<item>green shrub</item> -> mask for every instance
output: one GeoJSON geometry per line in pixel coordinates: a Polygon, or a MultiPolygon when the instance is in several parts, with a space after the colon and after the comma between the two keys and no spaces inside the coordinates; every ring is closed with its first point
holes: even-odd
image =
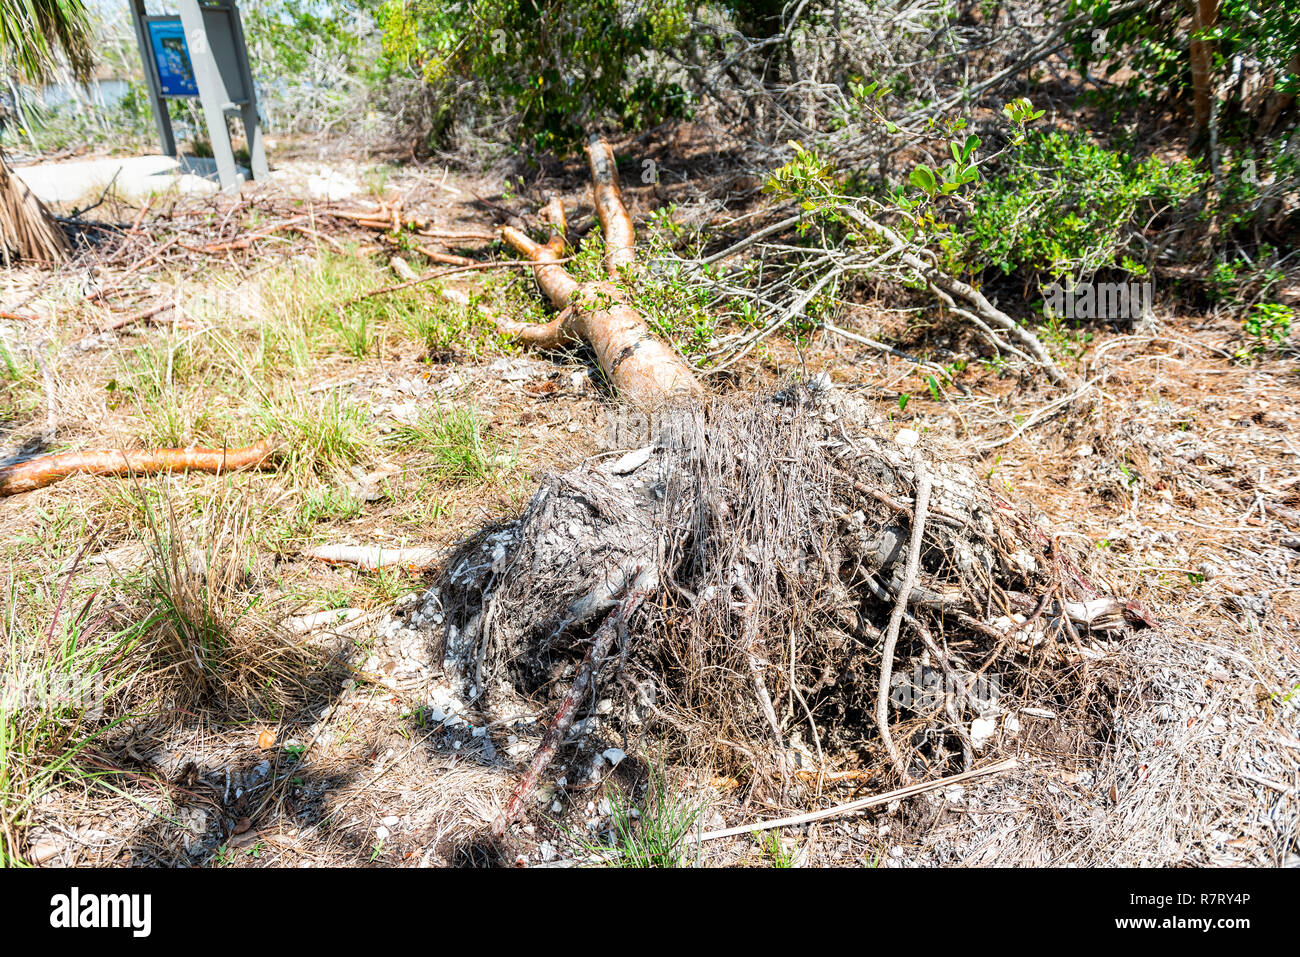
{"type": "Polygon", "coordinates": [[[376,11],[384,48],[378,71],[385,79],[417,76],[437,94],[429,99],[440,115],[430,124],[435,136],[466,110],[510,114],[509,124],[537,151],[563,151],[580,142],[586,126],[613,121],[633,130],[685,112],[685,96],[679,86],[660,79],[643,69],[651,52],[677,45],[686,35],[686,5],[676,2],[653,4],[598,0],[482,0],[469,3],[445,3],[440,0],[384,0],[376,11]]]}
{"type": "Polygon", "coordinates": [[[993,266],[1005,274],[1024,272],[1056,278],[1089,274],[1112,267],[1139,274],[1142,249],[1133,236],[1162,211],[1171,210],[1200,188],[1206,177],[1192,160],[1165,162],[1153,156],[1139,161],[1124,153],[1102,147],[1086,135],[1033,131],[1009,158],[1004,172],[989,179],[973,196],[974,205],[965,227],[965,255],[974,273],[993,266]]]}
{"type": "Polygon", "coordinates": [[[1290,307],[1277,303],[1255,303],[1245,315],[1242,328],[1248,343],[1246,347],[1237,351],[1234,356],[1240,361],[1245,361],[1272,351],[1280,350],[1286,343],[1294,314],[1290,307]]]}

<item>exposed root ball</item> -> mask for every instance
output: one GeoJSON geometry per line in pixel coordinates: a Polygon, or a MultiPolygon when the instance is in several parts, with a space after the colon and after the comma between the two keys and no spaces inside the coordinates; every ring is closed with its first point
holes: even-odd
{"type": "MultiPolygon", "coordinates": [[[[547,478],[521,517],[484,530],[457,550],[429,599],[442,607],[446,669],[463,680],[467,692],[496,714],[551,708],[563,696],[596,628],[631,590],[648,595],[636,614],[618,622],[618,639],[597,669],[583,730],[604,726],[674,740],[725,765],[770,770],[773,762],[826,765],[846,751],[873,751],[878,740],[873,721],[883,636],[903,582],[914,508],[916,449],[863,431],[864,409],[851,396],[793,387],[765,400],[683,405],[656,415],[638,450],[547,478]]],[[[1121,633],[1142,614],[1094,591],[1045,534],[965,468],[921,455],[932,482],[915,585],[904,613],[890,696],[893,722],[913,722],[901,749],[913,774],[971,755],[970,721],[997,710],[997,697],[1019,669],[1066,660],[1099,638],[1121,633]]]]}

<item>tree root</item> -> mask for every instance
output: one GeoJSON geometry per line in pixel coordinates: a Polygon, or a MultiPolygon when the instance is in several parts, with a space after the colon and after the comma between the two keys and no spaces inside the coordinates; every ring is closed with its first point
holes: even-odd
{"type": "Polygon", "coordinates": [[[608,656],[620,631],[625,631],[628,620],[649,593],[644,587],[633,587],[614,610],[610,611],[591,638],[588,650],[567,692],[557,708],[543,740],[530,762],[527,770],[492,825],[493,836],[501,837],[510,824],[521,816],[528,800],[536,789],[542,774],[550,764],[574,723],[578,706],[593,690],[597,672],[608,656]]]}
{"type": "Polygon", "coordinates": [[[451,555],[418,614],[441,623],[444,674],[490,718],[533,711],[571,666],[578,670],[497,832],[525,810],[525,798],[555,756],[584,701],[612,703],[585,713],[583,736],[668,740],[682,756],[727,771],[789,781],[791,771],[837,771],[845,760],[873,768],[877,759],[903,780],[975,764],[968,723],[998,711],[1000,696],[1023,700],[1097,640],[1112,640],[1147,622],[1139,609],[1097,592],[1036,525],[965,468],[872,433],[870,405],[851,393],[793,386],[766,398],[687,402],[657,411],[640,443],[650,450],[633,468],[601,459],[545,480],[520,517],[485,528],[451,555]],[[599,671],[621,630],[626,630],[617,680],[599,671]],[[640,590],[653,595],[631,625],[621,603],[640,590]]]}
{"type": "Polygon", "coordinates": [[[48,486],[74,474],[81,473],[105,476],[147,475],[177,471],[195,471],[217,473],[259,467],[266,463],[280,442],[273,435],[245,448],[223,449],[189,449],[103,450],[46,455],[0,468],[0,497],[16,494],[48,486]]]}

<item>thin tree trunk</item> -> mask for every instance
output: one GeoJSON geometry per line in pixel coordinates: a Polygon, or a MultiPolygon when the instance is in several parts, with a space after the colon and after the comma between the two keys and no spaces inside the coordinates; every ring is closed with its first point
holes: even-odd
{"type": "Polygon", "coordinates": [[[1211,81],[1213,45],[1210,41],[1198,39],[1195,34],[1213,27],[1217,21],[1219,0],[1193,0],[1193,35],[1190,41],[1189,50],[1193,88],[1193,104],[1196,135],[1199,140],[1208,136],[1212,110],[1212,85],[1211,81]]]}

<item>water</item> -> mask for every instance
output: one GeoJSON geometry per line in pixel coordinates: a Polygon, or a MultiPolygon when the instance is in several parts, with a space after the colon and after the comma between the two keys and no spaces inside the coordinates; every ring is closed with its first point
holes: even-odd
{"type": "MultiPolygon", "coordinates": [[[[120,103],[130,90],[129,80],[123,79],[93,80],[90,84],[80,86],[81,96],[100,109],[107,109],[120,103]]],[[[56,83],[44,86],[41,92],[41,102],[48,110],[76,101],[75,89],[72,85],[56,83]]]]}

